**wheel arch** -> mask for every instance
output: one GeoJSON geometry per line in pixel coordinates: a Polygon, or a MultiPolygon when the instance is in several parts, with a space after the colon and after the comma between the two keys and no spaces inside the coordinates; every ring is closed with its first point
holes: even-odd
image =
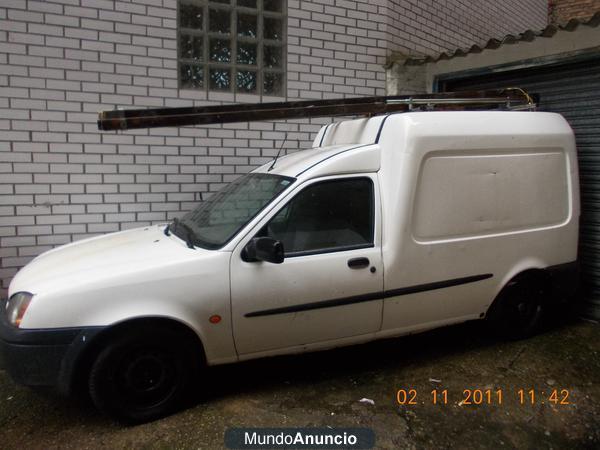
{"type": "Polygon", "coordinates": [[[134,331],[146,330],[151,333],[159,329],[166,329],[175,332],[192,345],[201,365],[206,365],[206,356],[203,342],[200,336],[187,324],[179,320],[170,317],[156,316],[146,316],[127,319],[108,326],[93,336],[91,340],[79,351],[74,351],[72,357],[64,359],[61,371],[59,390],[66,395],[76,391],[85,391],[84,387],[92,365],[98,354],[110,340],[123,333],[134,331]]]}
{"type": "Polygon", "coordinates": [[[521,266],[512,271],[508,272],[500,284],[496,292],[493,300],[488,307],[486,313],[488,317],[500,301],[503,293],[511,286],[515,283],[530,282],[538,283],[546,289],[551,282],[551,278],[546,267],[542,267],[535,265],[537,266],[521,266]]]}

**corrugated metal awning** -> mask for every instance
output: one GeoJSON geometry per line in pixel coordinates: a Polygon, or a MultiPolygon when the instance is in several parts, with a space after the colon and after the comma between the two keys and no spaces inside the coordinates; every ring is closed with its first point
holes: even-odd
{"type": "Polygon", "coordinates": [[[467,49],[456,49],[452,51],[444,52],[436,56],[418,57],[412,57],[406,60],[403,64],[410,65],[417,65],[460,57],[475,53],[480,53],[485,50],[492,50],[500,48],[501,46],[515,44],[521,42],[529,42],[541,38],[550,38],[558,32],[562,30],[572,32],[576,30],[580,27],[590,27],[595,28],[600,25],[600,11],[594,14],[590,19],[584,21],[577,19],[573,19],[563,25],[557,25],[553,24],[549,25],[542,30],[528,30],[522,33],[515,35],[507,35],[501,39],[490,39],[483,45],[474,45],[467,49]]]}

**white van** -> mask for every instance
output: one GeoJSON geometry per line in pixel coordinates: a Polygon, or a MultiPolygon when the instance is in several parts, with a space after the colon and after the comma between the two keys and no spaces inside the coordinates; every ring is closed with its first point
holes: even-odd
{"type": "Polygon", "coordinates": [[[340,122],[321,128],[312,149],[280,157],[231,183],[177,221],[87,239],[53,249],[36,258],[14,277],[1,321],[0,340],[7,368],[15,380],[28,385],[53,385],[68,394],[81,382],[99,408],[122,420],[133,422],[150,420],[175,410],[193,384],[201,384],[203,367],[268,356],[325,349],[425,330],[484,317],[512,338],[533,333],[546,306],[574,291],[580,205],[577,163],[573,132],[561,115],[541,112],[455,111],[450,112],[410,112],[340,122]]]}

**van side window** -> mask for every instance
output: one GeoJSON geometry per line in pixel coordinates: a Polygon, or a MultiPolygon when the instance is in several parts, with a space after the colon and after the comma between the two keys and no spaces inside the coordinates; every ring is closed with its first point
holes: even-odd
{"type": "Polygon", "coordinates": [[[374,192],[372,180],[366,178],[348,178],[338,180],[326,181],[314,184],[306,188],[292,199],[283,209],[279,211],[261,231],[258,236],[268,236],[283,242],[286,256],[298,256],[315,253],[347,250],[373,246],[374,226],[374,192]]]}

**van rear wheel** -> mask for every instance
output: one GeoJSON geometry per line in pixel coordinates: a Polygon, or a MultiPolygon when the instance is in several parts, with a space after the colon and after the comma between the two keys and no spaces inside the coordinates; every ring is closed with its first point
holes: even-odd
{"type": "Polygon", "coordinates": [[[88,385],[91,398],[99,410],[124,423],[140,423],[154,420],[169,414],[181,407],[198,370],[197,355],[190,344],[183,340],[179,334],[170,330],[150,331],[132,330],[114,337],[99,353],[91,368],[88,385]]]}
{"type": "Polygon", "coordinates": [[[539,330],[544,312],[544,291],[542,283],[534,279],[522,279],[510,282],[497,297],[488,314],[488,318],[496,332],[506,338],[515,340],[531,336],[539,330]]]}

